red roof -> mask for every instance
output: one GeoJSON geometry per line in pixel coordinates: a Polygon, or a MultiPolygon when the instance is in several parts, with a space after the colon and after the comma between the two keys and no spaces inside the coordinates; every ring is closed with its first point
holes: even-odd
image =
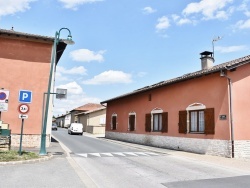
{"type": "Polygon", "coordinates": [[[97,109],[101,107],[104,107],[100,104],[93,103],[90,103],[86,104],[82,106],[76,108],[70,111],[88,111],[97,109]]]}

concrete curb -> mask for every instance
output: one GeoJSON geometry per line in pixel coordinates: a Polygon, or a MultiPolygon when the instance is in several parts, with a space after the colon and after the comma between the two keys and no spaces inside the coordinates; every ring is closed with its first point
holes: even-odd
{"type": "Polygon", "coordinates": [[[49,155],[47,156],[43,156],[39,158],[35,159],[26,160],[14,161],[4,162],[0,162],[1,167],[3,165],[13,165],[24,164],[28,164],[42,162],[49,160],[53,158],[53,155],[49,155]]]}

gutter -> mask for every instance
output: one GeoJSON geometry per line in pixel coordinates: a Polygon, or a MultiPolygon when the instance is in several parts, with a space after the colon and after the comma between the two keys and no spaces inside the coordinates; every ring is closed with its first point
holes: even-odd
{"type": "Polygon", "coordinates": [[[231,144],[232,148],[231,153],[232,158],[234,158],[235,153],[234,148],[234,131],[233,116],[232,101],[232,82],[231,78],[228,77],[223,70],[221,70],[220,75],[222,77],[226,77],[228,81],[229,93],[229,105],[230,121],[230,130],[231,144]]]}

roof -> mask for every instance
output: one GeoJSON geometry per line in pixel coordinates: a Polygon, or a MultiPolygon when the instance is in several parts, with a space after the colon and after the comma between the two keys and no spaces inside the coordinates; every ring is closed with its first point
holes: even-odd
{"type": "MultiPolygon", "coordinates": [[[[9,37],[14,36],[24,40],[36,40],[38,42],[48,42],[52,44],[53,44],[55,38],[53,37],[44,36],[40,35],[31,34],[27,33],[19,32],[12,30],[10,30],[0,29],[0,37],[3,36],[9,37]]],[[[60,40],[57,46],[57,53],[56,58],[56,62],[57,64],[64,51],[67,45],[67,44],[61,41],[60,40]]]]}
{"type": "Polygon", "coordinates": [[[92,110],[87,111],[85,112],[81,112],[75,115],[80,115],[85,114],[83,115],[88,114],[99,111],[106,109],[106,107],[102,106],[102,107],[92,110]]]}
{"type": "Polygon", "coordinates": [[[177,77],[172,79],[159,82],[155,84],[138,89],[131,92],[114,98],[101,102],[101,104],[102,104],[115,100],[129,96],[144,92],[157,88],[166,86],[172,84],[195,78],[221,71],[222,70],[231,70],[238,67],[248,63],[250,63],[250,55],[240,58],[214,66],[208,69],[205,69],[198,71],[182,75],[183,76],[177,77]]]}
{"type": "Polygon", "coordinates": [[[70,112],[75,111],[88,111],[97,109],[103,107],[101,104],[91,103],[87,103],[89,104],[86,104],[82,106],[76,108],[70,111],[70,112]]]}

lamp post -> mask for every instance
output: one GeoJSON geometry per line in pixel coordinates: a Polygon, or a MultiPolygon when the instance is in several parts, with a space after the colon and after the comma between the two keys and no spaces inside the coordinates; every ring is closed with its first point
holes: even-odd
{"type": "Polygon", "coordinates": [[[73,42],[70,30],[67,28],[62,28],[57,32],[56,30],[54,42],[53,44],[51,61],[50,72],[48,86],[46,103],[45,108],[45,112],[44,117],[42,130],[41,137],[41,143],[39,155],[47,155],[46,148],[46,133],[47,125],[48,113],[50,97],[51,92],[52,78],[55,64],[56,58],[56,49],[60,39],[60,32],[63,30],[68,30],[69,34],[66,40],[63,40],[64,43],[69,44],[74,44],[74,42],[73,42]]]}

